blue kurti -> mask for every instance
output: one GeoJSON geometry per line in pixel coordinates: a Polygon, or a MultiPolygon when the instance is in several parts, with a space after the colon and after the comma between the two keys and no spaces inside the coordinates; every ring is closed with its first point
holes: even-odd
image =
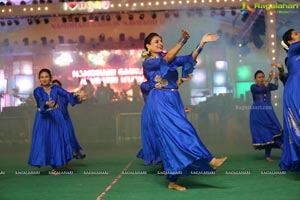
{"type": "Polygon", "coordinates": [[[36,100],[37,105],[37,109],[34,122],[32,134],[32,140],[30,153],[29,160],[29,164],[33,166],[43,166],[50,165],[54,168],[65,165],[67,162],[73,158],[72,151],[72,147],[70,142],[69,131],[61,110],[56,106],[52,109],[47,105],[45,101],[54,100],[57,106],[59,96],[62,96],[68,99],[73,106],[76,100],[73,96],[73,94],[66,91],[59,86],[53,85],[51,87],[50,96],[46,93],[43,87],[37,87],[34,91],[34,96],[36,100]]]}
{"type": "Polygon", "coordinates": [[[190,54],[187,56],[177,56],[171,63],[167,63],[160,55],[159,58],[148,59],[143,62],[143,69],[146,77],[152,89],[150,91],[147,100],[148,118],[153,128],[157,142],[159,151],[163,164],[164,170],[169,174],[180,172],[179,174],[186,175],[190,174],[191,171],[213,171],[209,164],[213,157],[201,141],[196,131],[190,122],[188,121],[180,95],[178,91],[178,87],[176,83],[178,79],[178,75],[177,68],[182,66],[182,77],[186,77],[193,72],[195,62],[190,54]]]}
{"type": "Polygon", "coordinates": [[[271,102],[271,90],[277,90],[279,87],[271,83],[270,82],[266,88],[265,85],[258,86],[260,85],[254,84],[251,87],[251,91],[253,99],[253,103],[251,107],[250,114],[250,128],[252,136],[252,144],[256,149],[260,149],[264,148],[268,145],[272,145],[279,148],[281,144],[281,140],[282,130],[280,123],[273,109],[271,102]]]}
{"type": "MultiPolygon", "coordinates": [[[[63,97],[65,96],[60,96],[58,102],[59,107],[63,114],[65,120],[68,127],[70,140],[72,146],[73,152],[74,157],[80,157],[82,149],[75,135],[75,132],[73,126],[68,110],[68,104],[70,103],[68,99],[69,98],[63,97]]],[[[77,103],[81,103],[78,98],[76,102],[77,103]]]]}
{"type": "Polygon", "coordinates": [[[300,42],[298,42],[290,45],[288,52],[288,71],[289,69],[288,78],[286,81],[283,95],[284,131],[284,143],[282,155],[280,165],[281,170],[291,170],[293,171],[300,170],[300,108],[300,83],[299,79],[300,75],[300,42]]]}

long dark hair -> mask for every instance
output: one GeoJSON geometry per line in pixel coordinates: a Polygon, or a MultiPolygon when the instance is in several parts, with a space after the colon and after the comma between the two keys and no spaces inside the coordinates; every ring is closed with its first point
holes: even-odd
{"type": "Polygon", "coordinates": [[[153,39],[153,37],[157,36],[161,38],[162,38],[160,35],[154,32],[153,32],[149,34],[148,35],[144,40],[144,47],[147,51],[148,49],[147,48],[147,44],[150,44],[152,39],[153,39]]]}
{"type": "MultiPolygon", "coordinates": [[[[292,40],[292,33],[294,30],[295,29],[290,29],[284,33],[282,37],[283,42],[289,47],[291,45],[287,42],[291,40],[292,40]]],[[[287,66],[288,61],[288,57],[286,57],[285,60],[285,64],[288,70],[288,64],[287,66]]],[[[289,50],[284,48],[284,49],[287,53],[288,51],[289,50]]]]}
{"type": "Polygon", "coordinates": [[[52,81],[52,84],[56,83],[61,87],[62,87],[62,83],[58,80],[56,79],[52,81]]]}
{"type": "Polygon", "coordinates": [[[41,74],[41,73],[45,72],[48,73],[48,74],[50,78],[51,79],[52,79],[52,75],[50,70],[46,68],[44,68],[39,71],[39,75],[38,78],[40,78],[41,74]]]}
{"type": "Polygon", "coordinates": [[[292,40],[292,36],[290,35],[292,35],[292,31],[294,31],[294,29],[290,29],[284,33],[282,37],[282,39],[287,46],[289,47],[291,45],[287,42],[291,40],[292,40]]]}
{"type": "Polygon", "coordinates": [[[257,75],[261,73],[264,75],[264,72],[261,70],[257,70],[254,75],[254,79],[256,79],[257,75]]]}

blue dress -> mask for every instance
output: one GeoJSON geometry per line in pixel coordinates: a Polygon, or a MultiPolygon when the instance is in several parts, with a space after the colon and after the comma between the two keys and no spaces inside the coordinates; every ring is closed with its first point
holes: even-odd
{"type": "Polygon", "coordinates": [[[271,90],[277,90],[278,86],[274,85],[273,83],[269,83],[267,87],[263,85],[260,86],[254,83],[251,87],[251,91],[253,99],[253,103],[251,107],[250,114],[250,128],[252,136],[252,144],[255,149],[262,149],[269,145],[279,148],[282,143],[281,140],[282,132],[282,128],[278,119],[273,109],[271,102],[271,90]]]}
{"type": "Polygon", "coordinates": [[[33,166],[43,166],[50,165],[54,168],[60,166],[64,166],[67,162],[73,158],[72,150],[72,146],[70,142],[69,132],[68,127],[61,111],[57,105],[59,95],[60,96],[66,97],[73,106],[76,100],[72,93],[66,91],[59,86],[53,85],[51,88],[50,95],[46,93],[43,87],[37,87],[34,91],[34,96],[36,100],[37,105],[37,109],[33,126],[31,147],[29,159],[28,163],[33,166]],[[51,108],[45,103],[51,99],[57,104],[54,108],[51,108]]]}
{"type": "Polygon", "coordinates": [[[280,165],[281,170],[285,170],[298,171],[300,170],[300,115],[300,83],[299,79],[300,75],[300,42],[297,42],[290,45],[288,52],[288,71],[289,69],[288,78],[286,81],[283,96],[283,102],[284,136],[283,138],[284,142],[280,165]]]}
{"type": "Polygon", "coordinates": [[[178,75],[177,68],[182,66],[182,77],[188,77],[188,74],[192,73],[196,63],[193,59],[191,55],[175,57],[172,62],[168,63],[159,54],[159,58],[148,59],[143,62],[143,69],[146,77],[150,84],[151,88],[147,100],[148,118],[153,128],[157,142],[160,156],[161,157],[164,169],[168,173],[168,177],[171,181],[170,175],[187,175],[191,174],[191,171],[213,171],[213,170],[209,163],[213,158],[212,154],[207,149],[201,141],[196,131],[190,122],[188,121],[180,95],[178,91],[178,87],[176,83],[178,79],[178,75]]]}
{"type": "Polygon", "coordinates": [[[145,165],[150,165],[150,164],[154,165],[158,164],[162,161],[161,160],[157,143],[157,140],[154,133],[152,124],[150,123],[148,113],[149,115],[147,103],[147,98],[151,88],[149,82],[143,82],[140,86],[141,91],[145,102],[141,115],[141,134],[142,148],[137,155],[137,157],[143,159],[145,165]]]}
{"type": "MultiPolygon", "coordinates": [[[[59,96],[58,104],[60,109],[61,110],[65,120],[68,127],[70,140],[72,147],[73,152],[73,156],[76,158],[81,159],[84,154],[83,155],[83,151],[75,135],[75,132],[73,126],[68,110],[68,104],[70,103],[68,99],[69,98],[67,98],[63,96],[59,96]]],[[[76,104],[81,103],[79,99],[76,99],[76,104]]]]}

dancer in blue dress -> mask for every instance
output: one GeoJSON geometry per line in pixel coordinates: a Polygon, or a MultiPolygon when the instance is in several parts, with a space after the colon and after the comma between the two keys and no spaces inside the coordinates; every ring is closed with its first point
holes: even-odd
{"type": "Polygon", "coordinates": [[[52,175],[58,175],[60,174],[56,171],[57,167],[66,165],[73,157],[71,144],[67,125],[58,104],[58,97],[62,96],[68,99],[70,103],[74,105],[77,97],[84,99],[86,98],[86,94],[82,91],[75,93],[70,93],[58,86],[51,84],[52,75],[49,69],[42,69],[39,73],[39,78],[41,85],[34,90],[34,95],[37,105],[37,109],[34,122],[32,134],[32,140],[30,154],[28,163],[32,166],[36,166],[39,167],[48,165],[52,166],[52,175]]]}
{"type": "Polygon", "coordinates": [[[299,79],[300,71],[300,33],[299,33],[293,29],[289,29],[283,36],[283,43],[288,47],[287,64],[289,73],[285,85],[283,96],[283,104],[284,134],[283,140],[284,142],[280,165],[281,170],[299,171],[300,169],[300,112],[300,83],[299,79]]]}
{"type": "Polygon", "coordinates": [[[147,98],[151,88],[149,82],[146,81],[141,84],[140,87],[144,101],[144,104],[141,115],[141,134],[142,148],[137,155],[137,157],[143,159],[145,165],[156,165],[162,162],[159,154],[159,150],[157,145],[157,141],[153,130],[153,127],[149,120],[148,113],[149,115],[147,103],[147,98]]]}
{"type": "Polygon", "coordinates": [[[186,42],[186,38],[182,38],[167,54],[163,54],[163,44],[162,37],[155,33],[151,33],[144,39],[144,47],[148,54],[143,63],[143,69],[146,77],[150,84],[151,89],[147,98],[148,116],[157,140],[158,147],[163,166],[169,180],[168,188],[183,191],[187,189],[177,184],[176,182],[179,175],[190,175],[193,171],[202,172],[212,171],[219,167],[228,158],[215,158],[207,149],[201,141],[196,131],[187,118],[181,98],[179,93],[177,84],[178,76],[177,68],[182,66],[182,77],[187,78],[191,77],[196,58],[201,51],[206,42],[212,42],[217,40],[218,36],[209,33],[205,34],[197,47],[190,55],[182,56],[175,56],[186,42]]]}
{"type": "Polygon", "coordinates": [[[251,85],[251,91],[253,99],[253,103],[251,107],[250,114],[250,127],[252,138],[252,144],[255,149],[265,149],[265,159],[269,162],[273,162],[273,159],[271,157],[271,148],[282,148],[282,129],[279,121],[273,109],[271,102],[271,91],[278,89],[278,74],[275,74],[274,83],[269,83],[273,78],[273,72],[269,72],[269,77],[266,82],[264,73],[260,70],[256,71],[254,76],[256,84],[251,85]]]}
{"type": "MultiPolygon", "coordinates": [[[[86,155],[83,150],[79,143],[75,134],[74,128],[68,110],[68,104],[70,103],[66,97],[60,96],[58,99],[58,105],[62,112],[65,120],[66,120],[67,125],[70,132],[70,137],[73,153],[73,157],[77,159],[83,159],[87,156],[86,155]]],[[[57,86],[62,87],[62,85],[60,81],[58,80],[54,80],[53,79],[52,84],[59,85],[57,86]]],[[[82,100],[78,98],[77,97],[77,101],[74,103],[78,104],[82,102],[82,100]]]]}

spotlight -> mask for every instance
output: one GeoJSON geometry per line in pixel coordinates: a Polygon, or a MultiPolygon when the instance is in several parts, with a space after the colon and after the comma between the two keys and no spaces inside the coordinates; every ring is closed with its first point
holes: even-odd
{"type": "Polygon", "coordinates": [[[26,5],[26,2],[22,0],[20,3],[20,5],[26,5]]]}
{"type": "Polygon", "coordinates": [[[37,0],[33,0],[32,3],[33,4],[38,4],[38,1],[37,0]]]}
{"type": "Polygon", "coordinates": [[[65,23],[67,22],[67,18],[65,17],[66,16],[62,17],[62,22],[65,23]]]}
{"type": "Polygon", "coordinates": [[[4,2],[0,2],[0,6],[5,6],[5,3],[4,2]]]}
{"type": "Polygon", "coordinates": [[[86,16],[83,16],[82,19],[83,22],[87,22],[87,20],[86,16]]]}
{"type": "Polygon", "coordinates": [[[46,3],[45,0],[40,0],[40,4],[42,4],[46,3]]]}
{"type": "Polygon", "coordinates": [[[142,20],[143,20],[145,16],[144,13],[142,13],[139,15],[139,19],[142,20]]]}
{"type": "Polygon", "coordinates": [[[94,22],[94,16],[95,15],[91,14],[89,16],[89,22],[94,22]]]}
{"type": "Polygon", "coordinates": [[[220,14],[221,16],[225,16],[226,13],[224,8],[220,8],[220,14]]]}
{"type": "Polygon", "coordinates": [[[109,14],[106,15],[106,20],[109,21],[111,20],[111,18],[109,14]]]}
{"type": "Polygon", "coordinates": [[[104,42],[105,40],[105,36],[102,32],[99,36],[99,40],[100,42],[104,42]]]}
{"type": "Polygon", "coordinates": [[[179,13],[178,12],[174,12],[174,14],[173,14],[175,18],[178,18],[179,17],[179,13]]]}
{"type": "Polygon", "coordinates": [[[116,17],[118,21],[121,21],[122,18],[120,14],[117,14],[116,17]]]}
{"type": "Polygon", "coordinates": [[[10,20],[8,20],[7,23],[8,26],[11,26],[12,25],[12,21],[10,20]]]}
{"type": "Polygon", "coordinates": [[[140,32],[139,37],[139,39],[143,41],[145,38],[145,33],[144,32],[140,32]]]}
{"type": "Polygon", "coordinates": [[[99,20],[99,16],[97,15],[95,16],[94,17],[94,21],[98,22],[99,20]]]}
{"type": "Polygon", "coordinates": [[[198,17],[202,17],[203,15],[202,9],[198,8],[200,9],[196,9],[197,13],[198,13],[198,17]]]}
{"type": "Polygon", "coordinates": [[[62,36],[58,36],[58,40],[60,44],[63,44],[64,42],[64,37],[62,36]]]}
{"type": "Polygon", "coordinates": [[[232,7],[231,10],[231,15],[234,16],[236,15],[236,9],[232,7]]]}
{"type": "Polygon", "coordinates": [[[4,21],[0,21],[1,26],[5,26],[5,22],[4,21]]]}
{"type": "Polygon", "coordinates": [[[79,21],[79,16],[75,16],[74,19],[77,24],[79,21]]]}
{"type": "Polygon", "coordinates": [[[6,6],[12,6],[12,2],[8,1],[6,4],[6,6]]]}
{"type": "Polygon", "coordinates": [[[125,41],[125,34],[124,33],[120,33],[119,38],[120,41],[125,41]]]}
{"type": "Polygon", "coordinates": [[[105,16],[103,15],[101,15],[101,21],[104,21],[105,20],[105,16]]]}
{"type": "Polygon", "coordinates": [[[133,14],[129,14],[128,17],[129,20],[133,20],[134,18],[133,14]]]}
{"type": "Polygon", "coordinates": [[[36,24],[40,24],[40,19],[35,19],[36,24]]]}
{"type": "Polygon", "coordinates": [[[24,46],[28,46],[29,44],[29,39],[27,37],[23,38],[23,40],[24,46]]]}
{"type": "Polygon", "coordinates": [[[216,11],[213,7],[211,10],[210,16],[211,14],[211,17],[214,17],[216,15],[216,11]]]}
{"type": "Polygon", "coordinates": [[[20,23],[18,20],[14,20],[15,25],[18,26],[20,23]]]}
{"type": "Polygon", "coordinates": [[[165,18],[169,18],[170,16],[169,12],[165,12],[164,15],[165,13],[165,18]]]}
{"type": "Polygon", "coordinates": [[[189,10],[188,9],[187,13],[186,13],[189,18],[193,16],[194,12],[195,11],[189,10]]]}
{"type": "Polygon", "coordinates": [[[49,19],[48,18],[44,18],[44,23],[47,24],[49,23],[49,19]]]}
{"type": "Polygon", "coordinates": [[[81,44],[85,43],[85,36],[81,35],[80,35],[78,39],[81,44]]]}
{"type": "Polygon", "coordinates": [[[28,25],[32,25],[33,24],[33,20],[30,18],[27,19],[28,25]]]}
{"type": "Polygon", "coordinates": [[[151,17],[153,18],[151,19],[156,19],[157,16],[156,13],[152,13],[151,17]]]}
{"type": "Polygon", "coordinates": [[[67,16],[68,18],[68,22],[73,22],[73,15],[69,15],[67,16]]]}
{"type": "Polygon", "coordinates": [[[43,45],[47,45],[47,38],[45,37],[41,37],[41,40],[43,45]]]}

